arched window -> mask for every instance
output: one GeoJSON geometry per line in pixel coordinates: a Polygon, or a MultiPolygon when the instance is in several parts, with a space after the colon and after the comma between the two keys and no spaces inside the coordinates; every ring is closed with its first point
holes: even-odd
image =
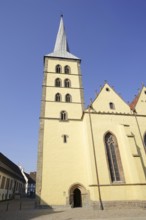
{"type": "Polygon", "coordinates": [[[67,112],[65,111],[61,111],[60,115],[60,119],[63,121],[67,120],[67,112]]]}
{"type": "Polygon", "coordinates": [[[69,79],[65,79],[64,82],[64,87],[68,88],[71,87],[71,83],[69,79]]]}
{"type": "Polygon", "coordinates": [[[70,72],[70,68],[67,64],[64,68],[64,72],[67,74],[71,73],[70,72]]]}
{"type": "Polygon", "coordinates": [[[58,65],[56,65],[56,73],[61,73],[61,67],[58,63],[58,65]]]}
{"type": "Polygon", "coordinates": [[[71,102],[71,95],[70,94],[66,94],[65,99],[66,102],[71,102]]]}
{"type": "Polygon", "coordinates": [[[58,79],[55,79],[55,86],[57,87],[61,87],[61,82],[60,78],[56,78],[58,79]]]}
{"type": "Polygon", "coordinates": [[[146,134],[145,132],[144,139],[144,144],[146,150],[146,134]]]}
{"type": "Polygon", "coordinates": [[[113,102],[110,102],[109,105],[110,109],[113,109],[114,111],[115,107],[115,106],[113,102]]]}
{"type": "Polygon", "coordinates": [[[120,155],[117,142],[116,138],[113,134],[109,133],[108,132],[105,136],[105,142],[107,157],[109,168],[111,179],[112,182],[117,181],[122,181],[124,177],[123,176],[123,171],[121,162],[120,155]]]}
{"type": "Polygon", "coordinates": [[[55,96],[55,101],[60,102],[61,101],[61,97],[60,93],[57,93],[55,96]]]}

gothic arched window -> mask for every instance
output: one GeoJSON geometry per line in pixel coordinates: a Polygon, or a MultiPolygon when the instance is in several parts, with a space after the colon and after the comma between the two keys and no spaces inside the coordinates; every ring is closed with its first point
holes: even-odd
{"type": "Polygon", "coordinates": [[[64,68],[64,72],[67,74],[71,73],[70,72],[70,68],[67,64],[64,68]]]}
{"type": "Polygon", "coordinates": [[[117,181],[123,181],[123,171],[121,162],[120,155],[117,142],[116,138],[113,134],[109,133],[108,132],[105,136],[105,142],[107,157],[109,168],[111,179],[112,182],[117,181]]]}
{"type": "Polygon", "coordinates": [[[60,115],[60,119],[63,121],[67,120],[67,112],[65,111],[61,111],[60,115]]]}
{"type": "Polygon", "coordinates": [[[71,95],[70,94],[66,94],[65,99],[66,102],[71,102],[71,95]]]}
{"type": "Polygon", "coordinates": [[[61,97],[60,93],[57,93],[55,96],[55,101],[60,102],[61,101],[61,97]]]}
{"type": "Polygon", "coordinates": [[[61,82],[60,78],[56,78],[58,79],[55,79],[55,86],[57,87],[61,87],[61,82]]]}
{"type": "Polygon", "coordinates": [[[58,63],[58,65],[56,65],[56,73],[61,73],[61,67],[58,63]]]}
{"type": "Polygon", "coordinates": [[[68,88],[71,87],[71,83],[69,79],[65,79],[64,82],[64,87],[68,88]]]}
{"type": "Polygon", "coordinates": [[[144,139],[144,144],[146,150],[146,134],[145,132],[144,139]]]}

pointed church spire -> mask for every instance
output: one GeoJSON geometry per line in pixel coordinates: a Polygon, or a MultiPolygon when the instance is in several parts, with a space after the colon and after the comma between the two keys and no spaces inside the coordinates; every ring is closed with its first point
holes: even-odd
{"type": "Polygon", "coordinates": [[[75,59],[80,60],[79,58],[70,53],[68,44],[65,30],[63,19],[63,15],[61,15],[59,28],[58,31],[55,44],[53,52],[45,56],[51,57],[66,58],[71,59],[75,59]]]}
{"type": "Polygon", "coordinates": [[[69,53],[69,49],[66,35],[65,30],[63,19],[63,15],[61,15],[60,23],[59,28],[56,39],[54,50],[54,52],[57,51],[68,51],[69,53]]]}

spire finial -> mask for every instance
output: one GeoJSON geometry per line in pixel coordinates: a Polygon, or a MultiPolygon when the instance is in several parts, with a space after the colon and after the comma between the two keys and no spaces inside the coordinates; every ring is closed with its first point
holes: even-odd
{"type": "Polygon", "coordinates": [[[55,44],[54,51],[65,51],[69,52],[69,49],[67,39],[64,25],[63,18],[63,14],[61,13],[60,23],[58,32],[55,44]]]}
{"type": "Polygon", "coordinates": [[[60,22],[58,32],[56,38],[54,49],[52,53],[48,54],[47,55],[47,56],[54,57],[68,58],[80,60],[79,58],[70,53],[69,46],[68,48],[68,43],[65,30],[63,18],[63,14],[64,13],[60,12],[60,22]]]}

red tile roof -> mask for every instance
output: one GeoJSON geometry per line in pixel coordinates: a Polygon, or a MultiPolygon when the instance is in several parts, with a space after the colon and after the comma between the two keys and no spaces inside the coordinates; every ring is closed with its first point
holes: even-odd
{"type": "Polygon", "coordinates": [[[134,110],[140,96],[140,92],[129,105],[132,111],[133,110],[134,110]]]}

